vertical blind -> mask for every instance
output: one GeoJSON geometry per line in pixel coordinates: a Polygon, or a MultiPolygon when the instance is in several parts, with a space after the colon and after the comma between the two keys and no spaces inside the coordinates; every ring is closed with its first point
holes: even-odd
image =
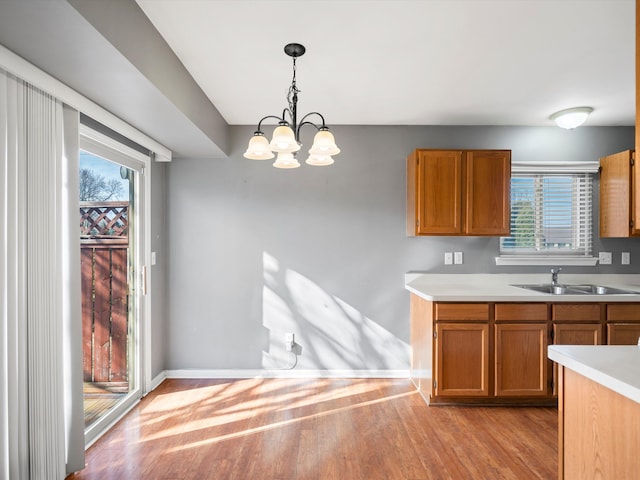
{"type": "Polygon", "coordinates": [[[511,181],[511,236],[501,238],[500,249],[501,255],[529,255],[533,254],[590,256],[592,249],[592,193],[593,173],[556,173],[552,174],[528,173],[513,173],[511,181]]]}
{"type": "Polygon", "coordinates": [[[80,282],[77,182],[78,170],[78,112],[33,86],[0,69],[0,219],[3,223],[0,238],[0,399],[0,479],[60,479],[84,466],[84,434],[80,282]]]}

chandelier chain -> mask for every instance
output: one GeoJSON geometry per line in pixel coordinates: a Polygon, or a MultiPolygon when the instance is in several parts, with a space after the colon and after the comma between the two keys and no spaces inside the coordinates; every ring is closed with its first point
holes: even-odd
{"type": "Polygon", "coordinates": [[[293,73],[291,86],[290,86],[288,91],[287,98],[288,103],[290,112],[293,113],[294,109],[295,103],[297,103],[297,95],[301,91],[297,88],[296,81],[296,59],[297,58],[293,57],[293,73]]]}

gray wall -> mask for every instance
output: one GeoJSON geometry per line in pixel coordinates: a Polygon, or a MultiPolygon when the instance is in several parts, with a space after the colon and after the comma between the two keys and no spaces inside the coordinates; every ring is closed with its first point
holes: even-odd
{"type": "MultiPolygon", "coordinates": [[[[405,158],[415,148],[511,149],[513,161],[584,161],[634,147],[634,127],[584,127],[570,131],[549,127],[455,127],[339,126],[332,129],[342,152],[331,167],[304,166],[287,172],[272,168],[270,162],[252,161],[242,157],[253,127],[232,127],[231,157],[224,160],[179,159],[168,166],[169,302],[167,368],[239,369],[288,368],[292,358],[283,348],[284,332],[294,332],[299,345],[297,369],[344,369],[367,370],[408,368],[409,337],[408,294],[403,287],[403,274],[411,270],[450,273],[548,271],[546,267],[497,267],[493,259],[498,253],[498,238],[473,237],[431,237],[409,238],[405,236],[405,158]],[[443,266],[444,251],[464,251],[465,265],[443,266]]],[[[605,250],[614,252],[614,266],[564,268],[569,272],[639,272],[640,244],[638,240],[598,240],[596,231],[595,251],[605,250]],[[620,251],[631,251],[632,266],[620,266],[620,251]]],[[[306,131],[302,139],[308,150],[313,132],[306,131]]]]}
{"type": "Polygon", "coordinates": [[[150,266],[149,274],[151,298],[151,312],[150,316],[151,330],[151,368],[152,378],[163,372],[166,368],[166,357],[167,347],[166,336],[168,312],[167,307],[167,281],[168,259],[168,244],[167,240],[168,232],[166,221],[167,209],[167,171],[166,164],[157,162],[151,162],[151,251],[156,253],[156,265],[150,266]]]}

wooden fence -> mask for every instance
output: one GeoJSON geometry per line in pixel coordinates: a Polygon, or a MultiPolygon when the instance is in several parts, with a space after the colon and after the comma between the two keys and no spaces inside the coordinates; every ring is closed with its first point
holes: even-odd
{"type": "Polygon", "coordinates": [[[128,342],[128,202],[80,202],[82,309],[83,337],[83,361],[84,381],[105,384],[115,390],[122,389],[128,390],[127,346],[128,342]]]}

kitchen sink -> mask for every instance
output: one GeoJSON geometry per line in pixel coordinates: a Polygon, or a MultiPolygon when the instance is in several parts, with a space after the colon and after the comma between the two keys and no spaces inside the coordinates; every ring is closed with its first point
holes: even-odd
{"type": "Polygon", "coordinates": [[[580,285],[565,285],[559,284],[555,285],[551,284],[514,284],[515,287],[556,295],[638,295],[640,292],[599,285],[584,284],[580,285]]]}
{"type": "Polygon", "coordinates": [[[596,295],[612,295],[639,294],[640,292],[599,285],[571,285],[567,286],[573,290],[582,291],[587,294],[596,295]]]}

